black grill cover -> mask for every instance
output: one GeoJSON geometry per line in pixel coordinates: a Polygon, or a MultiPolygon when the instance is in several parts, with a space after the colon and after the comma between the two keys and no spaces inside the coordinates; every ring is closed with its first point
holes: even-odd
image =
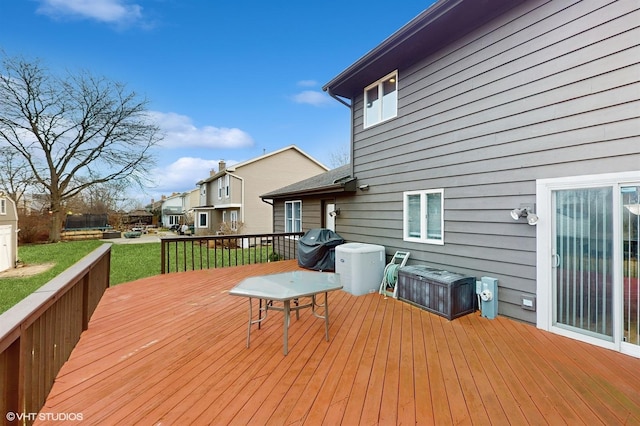
{"type": "Polygon", "coordinates": [[[299,266],[309,269],[320,271],[335,271],[335,247],[345,242],[344,239],[330,229],[322,228],[308,230],[298,241],[298,262],[299,266]]]}

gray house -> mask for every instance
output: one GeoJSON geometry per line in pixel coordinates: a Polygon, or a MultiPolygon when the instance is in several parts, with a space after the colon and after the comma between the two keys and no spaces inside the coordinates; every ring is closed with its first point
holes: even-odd
{"type": "MultiPolygon", "coordinates": [[[[498,280],[498,314],[534,324],[542,329],[640,357],[638,254],[640,215],[640,3],[636,1],[524,1],[502,0],[472,1],[440,0],[327,83],[324,90],[351,109],[351,173],[360,189],[337,200],[336,232],[348,241],[382,244],[388,257],[397,250],[410,250],[412,262],[498,280]]],[[[276,215],[285,215],[285,199],[275,204],[276,215]]]]}

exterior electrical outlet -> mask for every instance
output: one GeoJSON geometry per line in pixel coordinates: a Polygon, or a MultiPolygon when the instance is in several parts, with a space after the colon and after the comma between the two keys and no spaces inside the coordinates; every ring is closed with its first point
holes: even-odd
{"type": "Polygon", "coordinates": [[[479,292],[482,316],[492,320],[497,316],[498,308],[498,301],[497,297],[498,285],[498,280],[494,278],[486,277],[481,278],[479,289],[477,285],[476,291],[479,292]]]}

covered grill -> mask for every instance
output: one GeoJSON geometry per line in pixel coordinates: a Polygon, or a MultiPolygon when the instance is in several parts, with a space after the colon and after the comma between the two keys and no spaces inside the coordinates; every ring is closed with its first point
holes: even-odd
{"type": "Polygon", "coordinates": [[[309,269],[321,271],[335,271],[335,247],[345,242],[343,238],[331,230],[326,228],[316,228],[308,231],[298,240],[298,262],[299,266],[309,269]]]}

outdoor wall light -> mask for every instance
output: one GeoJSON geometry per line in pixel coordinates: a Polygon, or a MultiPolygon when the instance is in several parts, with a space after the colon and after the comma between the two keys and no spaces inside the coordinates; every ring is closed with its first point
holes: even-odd
{"type": "Polygon", "coordinates": [[[331,217],[335,217],[339,215],[340,215],[340,209],[338,208],[333,211],[329,212],[329,214],[331,217]]]}
{"type": "Polygon", "coordinates": [[[359,188],[362,191],[368,191],[369,189],[369,185],[367,184],[362,184],[364,185],[360,185],[359,188]]]}
{"type": "Polygon", "coordinates": [[[521,206],[520,208],[516,208],[510,211],[510,215],[514,220],[518,220],[523,217],[527,219],[527,223],[530,225],[536,225],[539,219],[537,215],[531,211],[529,211],[533,209],[530,207],[525,207],[521,206]]]}
{"type": "Polygon", "coordinates": [[[519,218],[523,217],[527,217],[527,210],[526,208],[522,209],[518,208],[514,208],[510,213],[511,217],[515,220],[519,220],[519,218]]]}

